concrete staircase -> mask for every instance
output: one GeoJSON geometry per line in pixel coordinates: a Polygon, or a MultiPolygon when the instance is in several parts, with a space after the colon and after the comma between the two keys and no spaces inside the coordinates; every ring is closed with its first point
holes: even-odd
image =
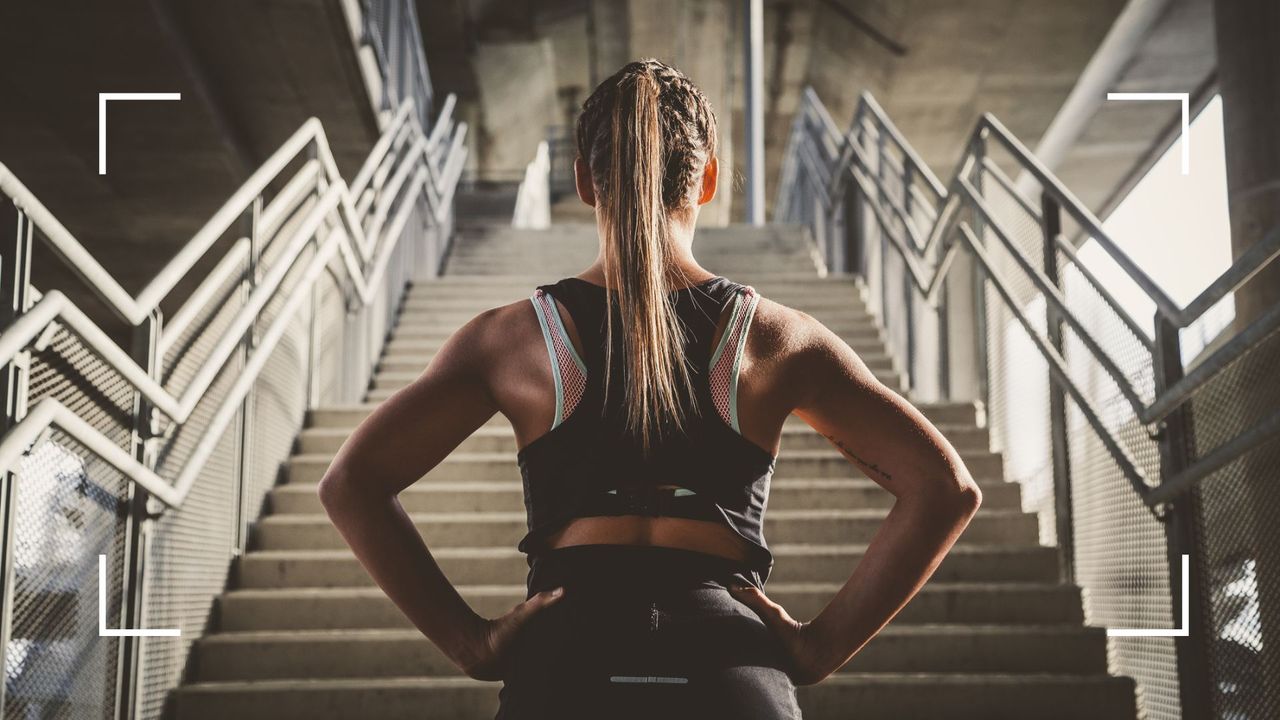
{"type": "MultiPolygon", "coordinates": [[[[498,685],[466,679],[408,623],[367,577],[322,512],[314,488],[335,451],[372,406],[417,375],[450,331],[484,308],[529,296],[535,284],[576,272],[595,256],[594,227],[566,226],[543,232],[472,228],[460,241],[445,277],[412,288],[368,396],[368,405],[314,411],[265,516],[256,524],[251,551],[239,561],[232,588],[220,598],[217,630],[196,643],[189,681],[175,692],[179,720],[315,718],[485,718],[493,715],[498,685]]],[[[1021,511],[1019,486],[1003,481],[1001,456],[993,453],[971,405],[947,404],[922,408],[960,450],[984,489],[984,506],[929,584],[838,676],[800,691],[807,718],[1077,718],[1134,720],[1136,713],[1133,681],[1108,675],[1105,631],[1084,626],[1080,590],[1058,582],[1056,551],[1038,544],[1035,517],[1021,511]]],[[[893,498],[843,460],[822,438],[794,419],[786,425],[765,532],[778,560],[767,591],[799,618],[815,615],[855,567],[893,498]]],[[[524,598],[525,560],[513,549],[525,525],[513,434],[498,416],[401,497],[450,577],[479,613],[498,614],[524,598]]],[[[768,297],[810,312],[845,337],[883,380],[896,383],[897,371],[853,280],[816,277],[801,234],[793,229],[702,230],[695,249],[709,269],[754,286],[768,297]]]]}

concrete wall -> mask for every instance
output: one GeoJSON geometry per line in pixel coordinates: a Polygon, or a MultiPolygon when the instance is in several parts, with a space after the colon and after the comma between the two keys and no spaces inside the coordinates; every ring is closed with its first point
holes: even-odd
{"type": "Polygon", "coordinates": [[[557,97],[555,58],[550,41],[544,39],[528,42],[483,43],[475,49],[474,62],[479,92],[473,142],[478,151],[477,168],[481,178],[502,180],[522,178],[525,167],[532,159],[538,143],[546,138],[550,127],[557,125],[562,119],[557,97]]]}

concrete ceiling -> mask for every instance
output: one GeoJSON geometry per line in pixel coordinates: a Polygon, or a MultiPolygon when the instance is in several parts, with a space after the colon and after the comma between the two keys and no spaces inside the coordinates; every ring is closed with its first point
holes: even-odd
{"type": "MultiPolygon", "coordinates": [[[[1027,145],[1034,149],[1127,2],[1115,0],[765,0],[765,26],[767,197],[771,200],[791,118],[805,86],[813,86],[839,123],[851,119],[860,91],[872,92],[933,170],[945,180],[949,176],[980,113],[993,112],[1027,145]]],[[[599,80],[630,59],[653,56],[673,61],[705,89],[716,107],[727,141],[721,151],[722,167],[732,168],[742,130],[741,53],[741,2],[725,0],[423,0],[420,12],[433,76],[439,90],[458,92],[466,114],[477,128],[474,173],[483,178],[512,177],[547,131],[544,126],[569,126],[582,99],[599,80]],[[524,51],[501,50],[504,61],[491,62],[496,46],[521,46],[524,51]],[[521,109],[503,109],[516,86],[521,109]],[[544,102],[532,102],[530,92],[550,95],[544,102]]],[[[1212,67],[1212,25],[1203,23],[1204,0],[1171,0],[1168,16],[1141,42],[1121,84],[1125,87],[1195,86],[1212,67]]],[[[1148,154],[1160,126],[1148,113],[1135,126],[1106,109],[1080,138],[1080,148],[1062,159],[1063,171],[1093,208],[1101,210],[1148,154]]],[[[724,222],[739,215],[741,184],[723,202],[711,221],[724,222]]],[[[1129,113],[1170,111],[1147,106],[1129,113]]]]}

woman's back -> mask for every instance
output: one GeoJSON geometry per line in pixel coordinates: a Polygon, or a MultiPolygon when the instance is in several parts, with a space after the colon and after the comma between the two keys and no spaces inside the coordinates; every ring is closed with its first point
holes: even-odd
{"type": "Polygon", "coordinates": [[[500,718],[619,717],[643,707],[644,716],[798,718],[793,682],[816,682],[842,665],[916,593],[977,508],[980,496],[953,447],[907,402],[877,381],[847,344],[818,322],[701,267],[692,254],[698,209],[716,195],[716,122],[705,97],[681,73],[655,60],[631,63],[599,86],[584,104],[578,125],[577,190],[598,215],[599,257],[577,277],[540,287],[529,299],[484,312],[449,337],[420,378],[374,411],[341,449],[319,487],[325,508],[379,585],[426,635],[472,677],[504,680],[500,718]],[[812,623],[798,623],[762,593],[771,558],[763,533],[765,507],[783,423],[793,412],[826,437],[871,478],[899,498],[850,579],[812,623]],[[451,453],[497,412],[509,419],[516,437],[531,528],[519,547],[529,553],[528,600],[492,621],[477,617],[443,575],[395,496],[451,453]]]}

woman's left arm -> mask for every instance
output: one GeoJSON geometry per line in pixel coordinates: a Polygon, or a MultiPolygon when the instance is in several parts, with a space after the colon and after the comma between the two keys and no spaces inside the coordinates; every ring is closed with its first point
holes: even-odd
{"type": "Polygon", "coordinates": [[[421,376],[378,406],[342,446],[319,484],[318,493],[326,512],[367,572],[415,626],[467,674],[480,679],[499,678],[503,650],[521,623],[532,613],[558,599],[560,592],[539,593],[496,620],[487,620],[476,614],[448,581],[397,496],[435,466],[498,411],[489,382],[495,337],[502,335],[498,308],[479,315],[447,339],[421,376]]]}

